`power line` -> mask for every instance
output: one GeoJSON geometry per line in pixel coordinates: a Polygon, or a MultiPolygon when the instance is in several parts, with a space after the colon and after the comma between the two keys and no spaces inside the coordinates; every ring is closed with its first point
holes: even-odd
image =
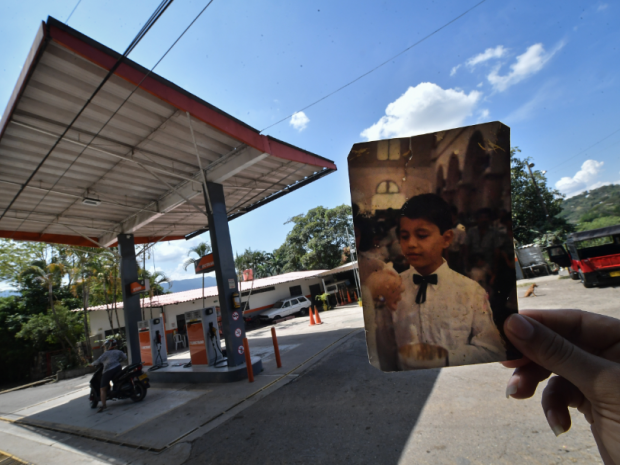
{"type": "Polygon", "coordinates": [[[562,162],[556,165],[552,168],[546,171],[549,172],[553,170],[582,154],[599,144],[604,141],[608,139],[617,133],[620,132],[620,128],[603,138],[593,144],[585,149],[572,156],[568,158],[562,162]]]}
{"type": "Polygon", "coordinates": [[[67,18],[64,24],[67,25],[68,23],[68,22],[73,14],[74,13],[81,2],[83,0],[78,0],[78,1],[67,18]]]}
{"type": "Polygon", "coordinates": [[[260,131],[261,133],[270,128],[290,118],[295,114],[304,111],[346,88],[387,64],[391,61],[415,47],[447,27],[487,1],[488,0],[483,0],[478,3],[461,14],[451,20],[413,44],[390,58],[371,69],[365,73],[312,103],[278,121],[266,127],[260,131]]]}

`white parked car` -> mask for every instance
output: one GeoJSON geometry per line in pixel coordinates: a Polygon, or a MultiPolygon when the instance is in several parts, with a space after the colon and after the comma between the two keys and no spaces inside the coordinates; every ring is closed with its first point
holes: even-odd
{"type": "Polygon", "coordinates": [[[274,306],[263,313],[259,315],[259,320],[264,322],[282,318],[291,315],[298,313],[302,315],[308,315],[308,310],[311,306],[310,300],[303,296],[297,296],[280,300],[275,303],[274,306]]]}

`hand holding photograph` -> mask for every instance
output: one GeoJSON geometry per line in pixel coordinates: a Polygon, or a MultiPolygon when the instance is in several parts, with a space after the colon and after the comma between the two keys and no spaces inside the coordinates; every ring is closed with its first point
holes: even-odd
{"type": "Polygon", "coordinates": [[[510,314],[517,312],[515,265],[511,215],[510,182],[510,149],[509,128],[501,123],[495,122],[418,136],[355,144],[348,157],[350,183],[368,352],[370,363],[384,371],[398,371],[510,360],[521,357],[502,334],[503,323],[510,314]]]}

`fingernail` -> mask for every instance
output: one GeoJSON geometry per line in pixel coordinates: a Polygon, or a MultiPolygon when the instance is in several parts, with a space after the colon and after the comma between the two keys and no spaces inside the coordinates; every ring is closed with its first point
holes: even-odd
{"type": "Polygon", "coordinates": [[[506,389],[506,398],[510,398],[510,396],[515,394],[518,390],[519,383],[520,379],[518,375],[513,375],[509,380],[506,389]]]}
{"type": "Polygon", "coordinates": [[[507,323],[507,329],[517,337],[524,340],[530,339],[534,333],[534,328],[530,322],[526,318],[521,315],[517,314],[513,314],[508,318],[507,323]]]}
{"type": "Polygon", "coordinates": [[[566,432],[564,428],[561,425],[557,416],[553,410],[549,410],[547,413],[547,419],[548,423],[555,435],[557,437],[562,434],[566,432]]]}

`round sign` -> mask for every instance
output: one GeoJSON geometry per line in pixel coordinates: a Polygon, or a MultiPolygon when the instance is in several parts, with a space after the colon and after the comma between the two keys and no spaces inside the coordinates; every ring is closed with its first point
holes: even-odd
{"type": "Polygon", "coordinates": [[[238,348],[238,352],[239,354],[243,354],[244,352],[244,348],[243,346],[239,346],[238,348]]]}
{"type": "Polygon", "coordinates": [[[237,321],[239,318],[239,313],[236,311],[232,313],[232,316],[233,320],[237,321]]]}
{"type": "Polygon", "coordinates": [[[235,331],[235,335],[238,337],[241,337],[242,333],[241,329],[239,328],[238,327],[235,331]]]}

